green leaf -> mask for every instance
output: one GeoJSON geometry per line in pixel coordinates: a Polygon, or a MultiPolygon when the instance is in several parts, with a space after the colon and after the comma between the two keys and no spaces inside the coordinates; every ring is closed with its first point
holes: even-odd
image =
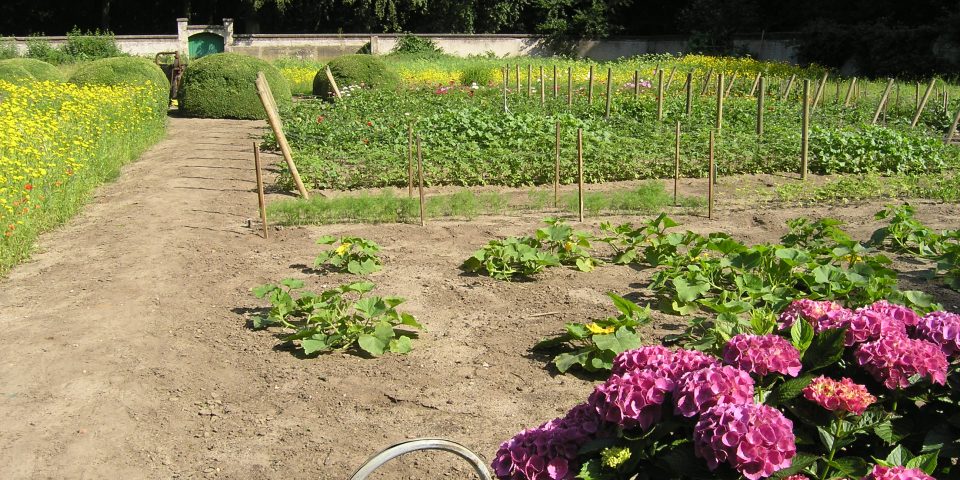
{"type": "Polygon", "coordinates": [[[636,333],[631,331],[626,327],[620,327],[614,334],[602,335],[595,335],[591,338],[599,350],[608,350],[618,354],[631,349],[639,348],[640,344],[640,338],[636,333]]]}
{"type": "Polygon", "coordinates": [[[395,339],[391,339],[389,343],[389,349],[392,353],[405,354],[412,350],[412,343],[410,337],[404,335],[395,339]]]}
{"type": "Polygon", "coordinates": [[[329,345],[326,343],[326,339],[309,338],[301,340],[301,347],[306,355],[312,355],[315,353],[328,350],[330,349],[329,345]]]}
{"type": "Polygon", "coordinates": [[[799,350],[802,356],[804,353],[810,346],[814,337],[814,329],[804,318],[798,318],[797,320],[791,328],[791,337],[792,343],[797,350],[799,350]]]}
{"type": "Polygon", "coordinates": [[[375,287],[375,283],[369,282],[364,281],[362,282],[355,282],[348,284],[344,287],[346,291],[361,293],[366,293],[372,291],[375,287]]]}
{"type": "Polygon", "coordinates": [[[577,258],[576,263],[577,269],[582,272],[589,272],[595,269],[595,265],[593,259],[587,258],[577,258]]]}
{"type": "Polygon", "coordinates": [[[799,377],[787,380],[773,389],[770,395],[767,399],[766,403],[775,406],[793,399],[799,396],[802,392],[813,380],[813,375],[806,374],[799,377]]]}
{"type": "Polygon", "coordinates": [[[281,281],[281,284],[291,289],[298,289],[303,288],[305,284],[302,280],[296,279],[285,279],[281,281]]]}
{"type": "Polygon", "coordinates": [[[374,356],[379,356],[383,354],[388,345],[388,341],[384,340],[373,335],[365,334],[358,337],[358,344],[360,348],[374,356]]]}
{"type": "Polygon", "coordinates": [[[933,475],[936,470],[939,453],[939,451],[935,451],[929,453],[923,454],[908,460],[905,466],[909,468],[919,468],[929,475],[933,475]]]}
{"type": "Polygon", "coordinates": [[[578,480],[606,480],[612,477],[604,473],[599,459],[591,459],[583,464],[580,470],[575,478],[578,480]]]}
{"type": "Polygon", "coordinates": [[[556,356],[553,361],[559,372],[565,373],[572,367],[576,365],[585,365],[589,358],[591,351],[589,350],[581,350],[576,353],[570,353],[566,352],[556,356]]]}
{"type": "Polygon", "coordinates": [[[416,320],[414,316],[408,313],[400,313],[401,324],[404,325],[409,326],[414,328],[418,330],[424,330],[424,327],[416,320]]]}
{"type": "Polygon", "coordinates": [[[274,324],[279,323],[268,317],[259,316],[255,316],[251,318],[252,324],[254,330],[259,330],[264,329],[274,324]]]}
{"type": "Polygon", "coordinates": [[[354,304],[354,308],[366,318],[371,319],[376,318],[382,315],[387,311],[387,307],[382,298],[376,297],[366,297],[358,301],[354,304]]]}
{"type": "Polygon", "coordinates": [[[882,422],[874,426],[874,433],[889,445],[899,444],[900,441],[908,436],[912,433],[910,427],[911,425],[908,419],[902,418],[882,422]]]}
{"type": "Polygon", "coordinates": [[[888,464],[896,466],[905,466],[914,456],[902,445],[898,445],[888,455],[885,460],[888,464]]]}
{"type": "Polygon", "coordinates": [[[709,283],[699,280],[692,284],[682,277],[675,277],[672,281],[679,300],[685,303],[692,302],[709,290],[709,283]]]}
{"type": "Polygon", "coordinates": [[[852,478],[860,478],[868,474],[869,466],[868,462],[859,457],[839,457],[828,463],[833,467],[845,476],[852,478]]]}
{"type": "Polygon", "coordinates": [[[611,292],[607,292],[607,296],[611,298],[616,308],[624,315],[631,318],[635,313],[645,311],[633,302],[611,292]]]}
{"type": "Polygon", "coordinates": [[[569,335],[575,339],[584,339],[589,338],[592,334],[587,328],[584,324],[576,323],[569,323],[564,326],[569,335]]]}
{"type": "Polygon", "coordinates": [[[336,242],[336,238],[334,236],[330,235],[324,235],[319,238],[316,242],[319,245],[328,245],[332,244],[336,242]]]}
{"type": "Polygon", "coordinates": [[[843,353],[846,329],[827,329],[814,336],[813,340],[804,355],[804,370],[808,372],[816,370],[836,363],[841,357],[843,353]]]}
{"type": "Polygon", "coordinates": [[[803,472],[809,467],[815,464],[820,457],[801,452],[798,452],[793,459],[790,467],[775,472],[770,478],[775,479],[782,479],[803,472]]]}
{"type": "Polygon", "coordinates": [[[252,292],[255,297],[261,299],[271,292],[278,289],[277,285],[269,284],[265,284],[254,288],[252,292]]]}

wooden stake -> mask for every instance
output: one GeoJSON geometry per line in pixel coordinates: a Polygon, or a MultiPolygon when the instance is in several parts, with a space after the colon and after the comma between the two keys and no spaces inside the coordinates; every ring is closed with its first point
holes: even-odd
{"type": "Polygon", "coordinates": [[[577,138],[578,172],[578,217],[580,222],[583,222],[584,218],[584,200],[583,149],[583,129],[578,127],[577,138]]]}
{"type": "Polygon", "coordinates": [[[687,116],[692,115],[692,91],[693,73],[687,73],[686,86],[685,85],[686,93],[686,106],[685,111],[687,116]]]}
{"type": "Polygon", "coordinates": [[[716,123],[715,127],[718,132],[721,130],[722,126],[723,113],[724,93],[724,75],[722,72],[718,74],[717,96],[716,105],[716,123]]]}
{"type": "Polygon", "coordinates": [[[519,63],[515,65],[515,76],[516,94],[520,94],[521,79],[520,78],[521,74],[520,71],[520,67],[519,63]]]}
{"type": "Polygon", "coordinates": [[[423,180],[423,170],[422,159],[421,140],[418,134],[416,141],[417,148],[418,170],[419,198],[420,222],[421,227],[425,225],[424,191],[423,180]]]}
{"type": "Polygon", "coordinates": [[[567,92],[567,105],[570,106],[572,105],[572,67],[568,67],[567,92]]]}
{"type": "Polygon", "coordinates": [[[291,150],[283,131],[281,122],[276,107],[276,103],[269,86],[269,84],[262,72],[258,72],[256,83],[257,93],[266,112],[268,121],[274,133],[289,170],[293,178],[299,193],[304,199],[308,199],[309,195],[302,181],[293,159],[291,150]]]}
{"type": "Polygon", "coordinates": [[[253,141],[257,188],[258,190],[258,199],[259,211],[263,228],[263,238],[268,239],[268,230],[265,206],[264,186],[262,177],[259,144],[253,141]]]}
{"type": "Polygon", "coordinates": [[[532,93],[532,65],[528,63],[527,74],[527,98],[531,97],[532,93]]]}
{"type": "Polygon", "coordinates": [[[803,96],[801,136],[801,179],[805,182],[807,178],[808,162],[809,138],[809,127],[810,105],[809,101],[810,89],[810,81],[804,78],[803,89],[803,96]]]}
{"type": "Polygon", "coordinates": [[[791,76],[787,82],[784,93],[781,99],[781,101],[786,101],[789,97],[789,95],[792,89],[793,84],[796,78],[796,74],[792,75],[791,76]]]}
{"type": "Polygon", "coordinates": [[[703,86],[700,93],[701,96],[705,95],[707,91],[712,77],[713,69],[711,69],[713,68],[709,69],[705,77],[704,81],[703,86]]]}
{"type": "Polygon", "coordinates": [[[958,125],[960,125],[960,108],[958,108],[958,111],[944,139],[944,144],[950,144],[953,140],[953,139],[956,134],[958,129],[958,125]]]}
{"type": "Polygon", "coordinates": [[[677,120],[675,134],[675,153],[674,157],[675,163],[673,197],[674,195],[674,205],[678,206],[678,185],[680,169],[680,158],[681,136],[681,122],[677,120]]]}
{"type": "Polygon", "coordinates": [[[594,67],[595,66],[591,65],[589,70],[588,85],[588,105],[592,105],[593,100],[594,80],[594,67]]]}
{"type": "Polygon", "coordinates": [[[555,125],[556,131],[555,156],[554,181],[554,208],[558,208],[559,198],[560,168],[560,142],[561,134],[560,123],[558,120],[555,125]]]}
{"type": "Polygon", "coordinates": [[[539,80],[540,102],[540,106],[543,107],[545,103],[545,83],[543,66],[540,66],[539,71],[539,80]]]}
{"type": "Polygon", "coordinates": [[[918,108],[920,103],[920,90],[921,86],[920,82],[916,82],[915,85],[915,108],[918,108]]]}
{"type": "Polygon", "coordinates": [[[914,117],[911,123],[911,127],[915,127],[918,123],[921,116],[926,106],[936,84],[936,78],[932,78],[930,83],[925,92],[921,100],[914,117]]]}
{"type": "Polygon", "coordinates": [[[846,93],[843,104],[844,108],[849,106],[854,93],[857,82],[857,77],[853,77],[849,86],[846,93]]]}
{"type": "Polygon", "coordinates": [[[812,106],[812,111],[815,111],[819,104],[827,83],[829,73],[825,72],[820,82],[818,83],[812,106]]]}
{"type": "Polygon", "coordinates": [[[508,99],[507,95],[509,76],[509,70],[510,72],[509,65],[504,68],[503,94],[503,109],[505,113],[509,111],[508,104],[508,99]]]}
{"type": "Polygon", "coordinates": [[[507,88],[509,87],[510,79],[510,66],[508,63],[505,68],[504,82],[507,88]]]}
{"type": "Polygon", "coordinates": [[[738,78],[738,72],[735,72],[724,92],[723,97],[725,98],[730,95],[731,92],[738,78]]]}
{"type": "Polygon", "coordinates": [[[712,219],[712,215],[714,203],[715,162],[714,152],[715,148],[715,131],[711,130],[709,134],[708,171],[708,219],[712,219]]]}
{"type": "Polygon", "coordinates": [[[413,175],[413,130],[412,125],[408,125],[408,198],[412,198],[413,194],[413,188],[414,184],[413,175]]]}
{"type": "Polygon", "coordinates": [[[878,104],[871,122],[871,124],[876,124],[880,116],[881,112],[883,112],[888,101],[888,99],[894,84],[894,79],[890,78],[878,104]]]}
{"type": "Polygon", "coordinates": [[[633,80],[634,86],[634,90],[633,95],[635,99],[638,97],[640,88],[639,85],[639,70],[635,70],[633,80]]]}
{"type": "Polygon", "coordinates": [[[553,84],[553,96],[555,99],[558,95],[559,86],[558,85],[557,66],[553,64],[553,84]]]}
{"type": "Polygon", "coordinates": [[[762,76],[759,79],[758,86],[759,90],[757,93],[757,119],[756,132],[758,136],[762,136],[764,129],[764,114],[765,107],[764,107],[766,88],[766,78],[762,76]]]}
{"type": "Polygon", "coordinates": [[[663,70],[659,70],[657,74],[657,98],[656,102],[657,114],[657,120],[662,122],[663,118],[663,107],[664,85],[664,74],[663,70]]]}
{"type": "Polygon", "coordinates": [[[608,119],[610,118],[611,109],[612,91],[612,68],[608,67],[606,83],[605,111],[605,118],[608,119]]]}
{"type": "Polygon", "coordinates": [[[749,96],[754,96],[759,84],[762,74],[761,72],[758,72],[752,85],[750,91],[749,96]]]}
{"type": "Polygon", "coordinates": [[[337,99],[343,99],[340,91],[329,67],[330,66],[325,66],[325,74],[330,84],[337,99]]]}
{"type": "Polygon", "coordinates": [[[665,91],[669,91],[673,79],[676,72],[676,66],[672,67],[665,86],[665,91]]]}

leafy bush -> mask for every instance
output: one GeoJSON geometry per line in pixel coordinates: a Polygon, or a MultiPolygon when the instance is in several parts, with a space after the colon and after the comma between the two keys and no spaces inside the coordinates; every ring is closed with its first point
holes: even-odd
{"type": "Polygon", "coordinates": [[[13,38],[8,38],[0,37],[0,60],[14,58],[18,57],[18,53],[17,51],[15,42],[13,38]]]}
{"type": "MultiPolygon", "coordinates": [[[[315,267],[320,267],[327,264],[342,272],[348,272],[355,275],[363,275],[379,271],[382,266],[382,262],[376,254],[380,251],[380,247],[375,242],[359,237],[348,237],[341,238],[336,248],[322,251],[315,260],[315,267]]],[[[327,235],[317,240],[318,245],[330,245],[337,243],[335,237],[327,235]]]]}
{"type": "Polygon", "coordinates": [[[462,266],[465,271],[474,272],[484,272],[493,278],[501,280],[511,280],[514,276],[527,277],[536,273],[547,267],[564,265],[573,266],[584,272],[592,271],[600,262],[589,254],[591,236],[588,232],[576,231],[557,219],[550,218],[545,220],[548,226],[537,230],[534,237],[512,237],[502,240],[493,240],[465,261],[462,266]]]}
{"type": "Polygon", "coordinates": [[[121,56],[125,54],[119,48],[112,32],[106,31],[101,32],[100,30],[83,32],[75,26],[74,29],[67,33],[67,39],[60,49],[64,56],[73,61],[84,61],[121,56]]]}
{"type": "Polygon", "coordinates": [[[462,85],[469,86],[473,84],[480,86],[489,86],[493,84],[497,78],[496,71],[490,67],[479,65],[471,65],[471,66],[464,68],[460,76],[460,84],[462,85]]]}
{"type": "Polygon", "coordinates": [[[219,53],[204,57],[189,64],[184,73],[179,91],[179,102],[180,110],[189,116],[211,118],[264,119],[266,114],[256,90],[255,83],[258,71],[264,73],[279,108],[284,111],[290,108],[292,102],[289,84],[277,68],[265,61],[253,57],[232,53],[219,53]]]}
{"type": "Polygon", "coordinates": [[[908,478],[922,480],[956,477],[960,454],[957,391],[960,386],[960,314],[937,311],[922,317],[907,307],[881,301],[851,311],[831,301],[797,300],[779,314],[748,324],[732,320],[716,324],[712,337],[700,339],[701,350],[671,350],[658,345],[625,351],[613,358],[610,377],[563,417],[522,432],[501,445],[491,466],[499,479],[578,478],[588,480],[643,478],[852,479],[908,478]]]}
{"type": "Polygon", "coordinates": [[[113,57],[82,64],[69,79],[69,82],[79,85],[119,85],[123,84],[142,85],[146,83],[150,84],[151,97],[154,98],[155,111],[156,115],[165,115],[168,108],[170,84],[160,67],[148,59],[139,57],[113,57]]]}
{"type": "Polygon", "coordinates": [[[6,81],[11,83],[18,84],[25,82],[33,81],[34,79],[32,74],[20,65],[8,63],[4,61],[0,63],[0,80],[6,81]]]}
{"type": "Polygon", "coordinates": [[[55,66],[37,59],[27,58],[13,58],[0,61],[0,65],[15,65],[20,67],[27,71],[33,79],[40,81],[64,82],[64,75],[55,66]]]}
{"type": "Polygon", "coordinates": [[[294,294],[305,286],[301,280],[285,279],[278,285],[268,284],[255,288],[253,293],[258,298],[267,297],[273,306],[266,317],[254,317],[253,324],[255,330],[277,325],[295,332],[282,338],[285,343],[299,342],[297,346],[307,355],[335,350],[342,350],[357,347],[373,356],[378,356],[388,351],[394,353],[408,353],[412,348],[411,340],[417,335],[410,330],[424,330],[411,314],[398,312],[395,308],[405,301],[397,297],[367,296],[376,286],[369,282],[353,282],[316,294],[305,292],[295,298],[294,294]]]}
{"type": "MultiPolygon", "coordinates": [[[[371,55],[345,55],[333,59],[327,64],[339,88],[343,89],[350,86],[359,86],[364,88],[393,89],[399,85],[400,79],[397,74],[389,70],[383,61],[371,55]]],[[[314,78],[313,94],[327,99],[333,95],[333,89],[326,77],[325,70],[320,70],[314,78]]]]}
{"type": "Polygon", "coordinates": [[[41,60],[53,64],[60,64],[65,62],[65,55],[58,49],[54,47],[45,39],[34,36],[32,36],[26,40],[27,50],[25,57],[41,60]]]}
{"type": "Polygon", "coordinates": [[[410,34],[406,34],[397,38],[397,42],[392,50],[392,53],[425,56],[431,56],[440,55],[444,53],[442,49],[431,39],[410,34]]]}
{"type": "Polygon", "coordinates": [[[890,206],[874,215],[877,220],[890,219],[889,225],[876,230],[871,237],[871,243],[877,246],[935,261],[937,267],[929,274],[953,290],[960,291],[960,230],[952,230],[936,233],[914,217],[915,210],[908,203],[900,206],[890,206]]]}
{"type": "Polygon", "coordinates": [[[913,135],[878,126],[865,125],[855,129],[834,129],[812,128],[810,148],[811,156],[810,170],[817,173],[923,173],[940,171],[944,166],[942,155],[944,147],[940,139],[918,135],[913,135]]]}

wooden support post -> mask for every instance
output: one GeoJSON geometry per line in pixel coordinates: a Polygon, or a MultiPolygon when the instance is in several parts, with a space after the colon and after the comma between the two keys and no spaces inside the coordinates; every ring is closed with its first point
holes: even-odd
{"type": "Polygon", "coordinates": [[[638,97],[640,88],[639,83],[639,70],[635,70],[633,80],[634,89],[633,94],[635,100],[638,97]]]}
{"type": "Polygon", "coordinates": [[[819,104],[827,84],[829,76],[829,72],[825,72],[820,82],[818,83],[815,95],[813,100],[812,111],[815,111],[819,104]]]}
{"type": "Polygon", "coordinates": [[[507,63],[505,68],[504,83],[507,89],[509,87],[510,81],[510,67],[509,63],[507,63]]]}
{"type": "Polygon", "coordinates": [[[758,72],[752,85],[750,91],[749,96],[754,96],[757,88],[758,88],[760,80],[762,76],[762,72],[758,72]]]}
{"type": "Polygon", "coordinates": [[[894,84],[894,79],[890,78],[878,104],[873,117],[872,118],[871,124],[876,124],[880,116],[881,112],[883,112],[888,101],[888,99],[894,84]]]}
{"type": "Polygon", "coordinates": [[[509,76],[509,65],[503,69],[504,74],[503,77],[503,110],[505,113],[509,111],[508,104],[508,96],[507,96],[509,76]]]}
{"type": "Polygon", "coordinates": [[[561,132],[560,123],[558,120],[555,125],[556,131],[554,175],[554,208],[558,208],[559,204],[559,194],[560,172],[560,144],[561,132]]]}
{"type": "Polygon", "coordinates": [[[545,83],[543,66],[540,66],[539,71],[539,82],[540,102],[540,106],[543,107],[545,103],[546,96],[545,91],[545,83]]]}
{"type": "Polygon", "coordinates": [[[664,80],[664,74],[663,70],[659,70],[657,74],[657,99],[656,101],[657,117],[658,122],[663,120],[664,80]]]}
{"type": "Polygon", "coordinates": [[[789,97],[794,82],[796,78],[796,74],[792,75],[791,76],[787,82],[781,101],[786,101],[789,97]]]}
{"type": "Polygon", "coordinates": [[[838,105],[840,104],[840,93],[842,84],[842,80],[838,78],[836,82],[836,87],[835,104],[838,105]]]}
{"type": "Polygon", "coordinates": [[[758,86],[759,90],[757,93],[757,119],[756,132],[758,136],[762,136],[764,129],[764,121],[765,105],[764,107],[766,92],[766,78],[761,76],[759,79],[758,86]]]}
{"type": "Polygon", "coordinates": [[[692,115],[692,103],[693,73],[687,73],[686,86],[685,85],[686,93],[686,98],[685,111],[687,116],[692,115]]]}
{"type": "Polygon", "coordinates": [[[568,67],[567,84],[567,105],[570,106],[572,105],[572,67],[568,67]]]}
{"type": "Polygon", "coordinates": [[[715,162],[714,151],[715,153],[715,131],[711,130],[709,134],[708,168],[708,176],[707,180],[708,186],[708,219],[712,219],[712,215],[714,203],[715,162]]]}
{"type": "Polygon", "coordinates": [[[263,238],[268,239],[268,230],[264,192],[264,186],[262,176],[262,170],[261,166],[259,144],[253,141],[257,188],[258,192],[258,201],[259,211],[261,219],[263,231],[263,238]]]}
{"type": "Polygon", "coordinates": [[[932,78],[921,100],[913,119],[911,123],[911,127],[915,127],[918,123],[931,95],[936,84],[936,78],[932,78]]]}
{"type": "Polygon", "coordinates": [[[915,108],[918,108],[920,103],[920,92],[921,84],[918,80],[918,82],[915,82],[915,108]]]}
{"type": "Polygon", "coordinates": [[[808,167],[809,133],[810,99],[809,100],[810,90],[810,81],[804,78],[803,91],[803,96],[801,136],[801,179],[806,182],[808,167]]]}
{"type": "Polygon", "coordinates": [[[678,187],[680,168],[681,135],[681,122],[677,120],[675,134],[675,152],[674,159],[675,161],[673,193],[674,201],[674,205],[678,206],[678,187]]]}
{"type": "Polygon", "coordinates": [[[583,129],[578,127],[577,136],[578,175],[578,217],[580,222],[583,222],[584,218],[584,177],[583,154],[583,129]]]}
{"type": "Polygon", "coordinates": [[[672,81],[676,72],[677,67],[675,66],[673,67],[672,67],[669,75],[667,79],[665,87],[664,86],[665,91],[669,92],[670,87],[672,83],[672,81]]]}
{"type": "Polygon", "coordinates": [[[738,78],[738,72],[735,72],[724,92],[723,95],[724,98],[728,97],[732,91],[733,88],[738,78]]]}
{"type": "Polygon", "coordinates": [[[608,67],[606,83],[605,110],[605,118],[608,119],[610,118],[611,109],[612,93],[612,68],[608,67]]]}
{"type": "Polygon", "coordinates": [[[715,127],[718,133],[722,128],[724,93],[724,75],[722,72],[718,74],[716,107],[716,122],[715,127]]]}
{"type": "Polygon", "coordinates": [[[527,98],[531,97],[532,93],[532,65],[528,63],[527,74],[527,98]]]}
{"type": "Polygon", "coordinates": [[[329,67],[330,66],[325,66],[325,74],[329,83],[333,89],[333,93],[337,99],[343,99],[340,91],[329,67]]]}
{"type": "Polygon", "coordinates": [[[857,77],[853,77],[849,86],[846,93],[843,104],[844,108],[849,106],[854,93],[857,82],[857,77]]]}
{"type": "Polygon", "coordinates": [[[413,194],[414,179],[413,178],[413,127],[411,123],[408,127],[408,198],[412,198],[413,194]]]}
{"type": "Polygon", "coordinates": [[[521,82],[521,78],[520,67],[519,63],[515,65],[515,78],[516,94],[518,95],[520,94],[521,82]]]}
{"type": "Polygon", "coordinates": [[[274,133],[286,163],[300,195],[305,199],[309,199],[309,195],[302,181],[292,156],[292,153],[282,128],[282,124],[276,109],[276,103],[269,86],[269,84],[262,72],[258,72],[256,82],[257,93],[266,112],[268,121],[274,133]]]}
{"type": "Polygon", "coordinates": [[[707,91],[712,77],[713,70],[714,69],[710,68],[705,76],[703,86],[700,92],[700,96],[701,96],[705,95],[707,91]]]}
{"type": "Polygon", "coordinates": [[[552,75],[553,81],[552,83],[553,87],[553,97],[557,99],[559,87],[558,85],[557,66],[553,64],[553,77],[552,75]]]}
{"type": "Polygon", "coordinates": [[[594,82],[594,67],[592,64],[589,69],[588,84],[588,105],[592,105],[593,100],[594,82]]]}
{"type": "Polygon", "coordinates": [[[421,227],[425,225],[425,206],[423,178],[423,166],[421,144],[420,136],[418,135],[416,140],[417,152],[418,173],[419,195],[419,201],[420,223],[421,227]]]}
{"type": "Polygon", "coordinates": [[[944,144],[950,144],[956,134],[958,129],[958,125],[960,125],[960,108],[958,108],[958,111],[944,139],[944,144]]]}

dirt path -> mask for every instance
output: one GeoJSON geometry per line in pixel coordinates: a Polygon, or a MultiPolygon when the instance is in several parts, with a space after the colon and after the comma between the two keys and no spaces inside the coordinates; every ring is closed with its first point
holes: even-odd
{"type": "MultiPolygon", "coordinates": [[[[561,414],[591,391],[590,379],[553,375],[528,348],[537,340],[560,329],[563,323],[614,313],[603,291],[634,294],[650,275],[627,267],[605,266],[590,275],[557,268],[532,282],[505,283],[460,274],[459,263],[492,237],[530,233],[543,215],[429,223],[427,227],[352,225],[274,231],[267,242],[246,226],[246,219],[256,216],[250,148],[261,123],[173,118],[167,138],[126,169],[118,181],[100,189],[94,202],[65,227],[43,237],[33,260],[17,268],[0,285],[0,478],[301,478],[344,479],[378,448],[415,436],[442,436],[460,441],[489,458],[499,443],[517,431],[561,414]],[[429,328],[410,355],[365,359],[340,353],[304,360],[277,346],[275,336],[246,328],[250,312],[264,305],[249,294],[250,287],[288,277],[304,278],[314,290],[348,281],[346,275],[321,275],[306,268],[317,252],[312,240],[323,233],[363,235],[383,245],[386,268],[373,277],[380,293],[408,297],[405,307],[429,328]]],[[[872,216],[882,203],[855,207],[756,211],[741,208],[726,221],[677,218],[696,231],[725,230],[749,241],[773,240],[784,232],[783,220],[801,215],[834,216],[847,221],[851,232],[863,239],[877,226],[872,216]]],[[[440,455],[428,454],[397,462],[385,478],[469,478],[468,469],[440,455]]],[[[921,218],[937,228],[955,226],[957,205],[920,204],[921,218]]],[[[958,303],[956,294],[933,289],[952,308],[958,303]]],[[[658,331],[678,328],[675,319],[662,316],[658,331]]]]}

